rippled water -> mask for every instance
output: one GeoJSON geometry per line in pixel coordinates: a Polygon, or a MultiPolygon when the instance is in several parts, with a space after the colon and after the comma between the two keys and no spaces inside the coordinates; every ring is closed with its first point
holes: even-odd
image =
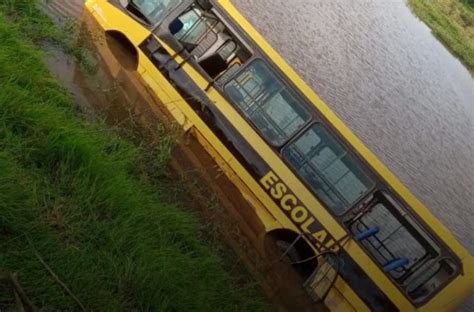
{"type": "Polygon", "coordinates": [[[403,0],[378,1],[328,0],[232,0],[235,5],[318,94],[398,177],[456,236],[470,252],[474,254],[474,241],[472,231],[474,220],[474,80],[466,69],[431,35],[430,30],[413,15],[403,0]]]}

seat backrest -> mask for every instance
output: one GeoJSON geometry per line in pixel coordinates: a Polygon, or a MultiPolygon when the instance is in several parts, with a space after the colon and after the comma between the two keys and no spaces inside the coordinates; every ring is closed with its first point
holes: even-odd
{"type": "Polygon", "coordinates": [[[171,34],[174,35],[178,33],[183,29],[184,25],[180,19],[178,18],[177,18],[169,25],[169,29],[171,34]]]}

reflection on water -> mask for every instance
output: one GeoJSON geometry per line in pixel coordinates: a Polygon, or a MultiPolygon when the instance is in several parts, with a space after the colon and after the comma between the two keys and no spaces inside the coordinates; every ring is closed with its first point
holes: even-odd
{"type": "Polygon", "coordinates": [[[235,5],[301,75],[304,79],[365,143],[402,181],[456,236],[470,252],[474,254],[474,241],[471,228],[474,221],[474,81],[467,70],[431,35],[429,29],[414,17],[403,0],[379,1],[327,0],[260,0],[256,1],[232,0],[235,5]]]}

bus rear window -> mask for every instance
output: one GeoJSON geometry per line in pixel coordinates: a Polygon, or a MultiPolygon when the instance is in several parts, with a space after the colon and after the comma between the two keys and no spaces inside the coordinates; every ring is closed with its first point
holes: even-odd
{"type": "Polygon", "coordinates": [[[363,168],[333,136],[324,128],[319,124],[315,124],[299,138],[283,150],[283,158],[298,172],[300,176],[316,194],[321,201],[337,215],[342,215],[360,199],[371,190],[375,183],[368,177],[364,174],[363,168]]]}
{"type": "Polygon", "coordinates": [[[311,117],[309,113],[305,108],[303,103],[280,81],[262,60],[256,60],[250,64],[233,79],[225,85],[224,90],[227,95],[238,108],[256,127],[265,138],[273,145],[278,146],[283,144],[309,121],[311,117]]]}

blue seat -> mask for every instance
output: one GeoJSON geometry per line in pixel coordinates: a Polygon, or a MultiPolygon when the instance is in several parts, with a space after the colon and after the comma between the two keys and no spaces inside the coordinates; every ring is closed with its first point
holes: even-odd
{"type": "Polygon", "coordinates": [[[390,261],[384,266],[383,270],[387,273],[392,271],[403,267],[409,263],[409,260],[406,258],[397,258],[399,259],[394,259],[390,261]]]}
{"type": "Polygon", "coordinates": [[[180,19],[176,19],[169,25],[169,29],[171,34],[174,35],[178,33],[183,29],[184,25],[180,19]]]}
{"type": "Polygon", "coordinates": [[[380,230],[381,229],[377,226],[375,226],[368,229],[367,230],[356,235],[355,238],[357,241],[361,241],[373,236],[373,235],[377,234],[380,230]]]}

